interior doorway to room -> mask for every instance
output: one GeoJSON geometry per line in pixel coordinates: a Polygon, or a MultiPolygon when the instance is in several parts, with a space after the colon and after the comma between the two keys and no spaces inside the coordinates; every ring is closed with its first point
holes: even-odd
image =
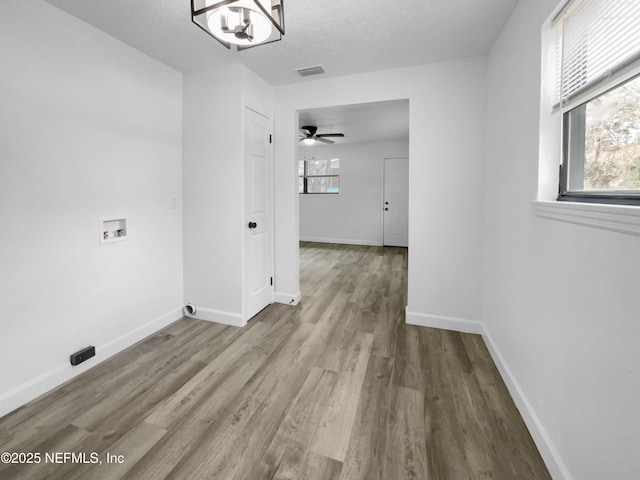
{"type": "Polygon", "coordinates": [[[408,180],[385,195],[385,167],[385,159],[404,159],[405,173],[391,176],[408,179],[409,160],[409,99],[360,104],[332,106],[298,111],[299,240],[313,242],[377,246],[388,245],[408,246],[408,233],[397,239],[398,219],[391,216],[385,221],[385,196],[397,192],[393,198],[394,205],[392,215],[401,207],[407,210],[408,200],[401,200],[401,192],[408,199],[408,180]],[[385,239],[385,223],[391,225],[390,230],[393,240],[385,239]]]}

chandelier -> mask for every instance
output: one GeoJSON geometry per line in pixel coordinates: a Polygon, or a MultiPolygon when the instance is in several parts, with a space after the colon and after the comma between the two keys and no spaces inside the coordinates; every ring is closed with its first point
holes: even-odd
{"type": "Polygon", "coordinates": [[[192,21],[206,32],[228,48],[236,44],[238,51],[256,46],[281,40],[284,30],[284,13],[283,0],[191,0],[192,14],[192,21]]]}

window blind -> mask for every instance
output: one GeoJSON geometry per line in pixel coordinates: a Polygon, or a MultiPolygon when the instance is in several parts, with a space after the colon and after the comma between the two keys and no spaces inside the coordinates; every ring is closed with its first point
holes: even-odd
{"type": "Polygon", "coordinates": [[[608,80],[611,75],[640,59],[640,0],[574,0],[569,2],[554,20],[554,25],[559,72],[555,103],[565,103],[576,96],[595,89],[608,80]]]}

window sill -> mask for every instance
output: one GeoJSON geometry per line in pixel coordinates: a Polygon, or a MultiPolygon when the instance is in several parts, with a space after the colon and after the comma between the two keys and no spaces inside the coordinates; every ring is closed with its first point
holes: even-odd
{"type": "Polygon", "coordinates": [[[540,201],[531,201],[533,212],[539,217],[598,228],[628,234],[640,236],[640,207],[636,206],[582,203],[574,202],[540,201]]]}
{"type": "Polygon", "coordinates": [[[338,197],[342,194],[338,193],[299,193],[300,196],[317,197],[338,197]]]}

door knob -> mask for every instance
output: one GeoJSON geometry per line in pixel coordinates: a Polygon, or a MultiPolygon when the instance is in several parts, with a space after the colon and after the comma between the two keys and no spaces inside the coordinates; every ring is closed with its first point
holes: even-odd
{"type": "Polygon", "coordinates": [[[257,223],[255,222],[249,222],[248,224],[248,228],[252,229],[257,227],[257,223]]]}

